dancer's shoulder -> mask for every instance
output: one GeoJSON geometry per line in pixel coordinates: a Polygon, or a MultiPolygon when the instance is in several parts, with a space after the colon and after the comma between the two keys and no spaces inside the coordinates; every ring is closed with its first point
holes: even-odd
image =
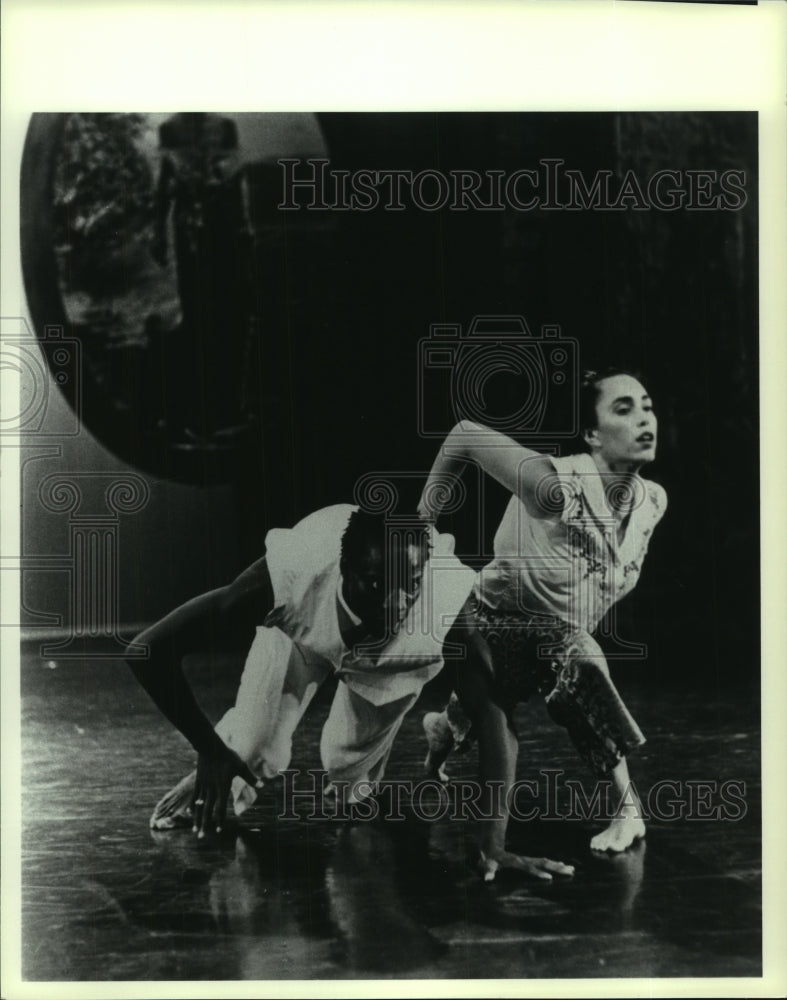
{"type": "Polygon", "coordinates": [[[663,516],[668,504],[668,498],[665,488],[659,483],[649,480],[642,479],[646,494],[656,516],[658,520],[663,516]]]}

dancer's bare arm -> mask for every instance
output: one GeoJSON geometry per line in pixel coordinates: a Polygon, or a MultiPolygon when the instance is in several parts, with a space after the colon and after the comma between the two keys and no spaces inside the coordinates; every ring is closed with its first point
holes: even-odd
{"type": "Polygon", "coordinates": [[[195,794],[200,829],[204,831],[211,822],[219,825],[223,817],[232,778],[236,773],[253,786],[258,784],[258,779],[243,761],[225,745],[200,707],[183,671],[183,660],[187,654],[242,644],[247,648],[252,640],[257,626],[273,606],[273,591],[265,559],[261,559],[243,573],[230,585],[199,596],[179,607],[136,637],[133,644],[146,646],[149,654],[145,660],[129,659],[130,668],[164,716],[182,733],[199,754],[197,790],[195,794]]]}
{"type": "Polygon", "coordinates": [[[555,468],[548,457],[519,445],[505,435],[469,421],[463,421],[452,429],[441,446],[423,490],[418,509],[421,518],[434,522],[448,499],[451,491],[446,488],[460,474],[467,463],[472,462],[522,500],[534,516],[540,517],[559,514],[559,497],[554,489],[557,479],[555,468]]]}
{"type": "Polygon", "coordinates": [[[509,820],[508,797],[515,782],[518,751],[518,739],[501,707],[495,701],[492,694],[492,663],[488,646],[475,630],[469,643],[467,660],[457,671],[457,693],[463,706],[472,719],[479,746],[479,778],[482,786],[481,803],[481,850],[480,869],[485,881],[492,881],[500,868],[514,869],[541,880],[550,880],[554,874],[570,876],[574,874],[574,867],[546,858],[536,858],[514,854],[505,849],[506,834],[509,820]]]}

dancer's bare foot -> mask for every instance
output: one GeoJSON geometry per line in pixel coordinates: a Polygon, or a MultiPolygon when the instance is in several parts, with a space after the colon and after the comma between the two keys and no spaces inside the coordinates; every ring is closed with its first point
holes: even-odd
{"type": "MultiPolygon", "coordinates": [[[[197,780],[197,771],[193,770],[158,801],[149,821],[150,830],[165,831],[177,829],[194,829],[195,815],[193,803],[197,780]]],[[[236,777],[232,783],[234,815],[238,818],[252,805],[256,802],[259,791],[262,787],[262,782],[258,781],[254,789],[240,777],[236,777]]]]}
{"type": "Polygon", "coordinates": [[[623,852],[634,843],[645,836],[646,829],[637,809],[624,809],[619,816],[615,817],[606,829],[592,838],[590,846],[592,850],[604,852],[623,852]]]}
{"type": "Polygon", "coordinates": [[[158,802],[149,821],[150,828],[155,831],[191,828],[193,824],[193,812],[191,806],[194,790],[196,786],[196,769],[185,777],[158,802]]]}
{"type": "Polygon", "coordinates": [[[623,852],[638,840],[644,838],[646,830],[642,817],[642,809],[636,789],[630,780],[627,763],[624,756],[617,764],[610,773],[617,805],[614,817],[607,828],[591,839],[591,850],[603,852],[623,852]]]}

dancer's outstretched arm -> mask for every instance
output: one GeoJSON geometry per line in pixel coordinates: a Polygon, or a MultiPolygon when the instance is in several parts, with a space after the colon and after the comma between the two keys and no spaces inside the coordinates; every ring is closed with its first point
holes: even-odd
{"type": "Polygon", "coordinates": [[[259,780],[237,754],[225,745],[200,707],[183,671],[182,662],[186,655],[240,643],[249,646],[256,628],[273,606],[273,591],[265,559],[261,559],[243,573],[230,585],[199,596],[174,610],[134,639],[133,644],[147,646],[148,656],[146,660],[128,659],[130,668],[164,716],[183,734],[199,754],[197,782],[194,798],[195,825],[204,833],[210,824],[220,826],[224,816],[232,778],[237,774],[253,786],[259,786],[259,780]]]}
{"type": "Polygon", "coordinates": [[[469,421],[462,421],[451,430],[439,450],[423,490],[418,508],[419,515],[427,521],[434,522],[450,497],[450,483],[460,474],[467,463],[472,462],[522,500],[534,516],[539,517],[560,512],[554,507],[559,498],[553,488],[557,481],[556,470],[548,457],[518,444],[503,434],[469,421]]]}

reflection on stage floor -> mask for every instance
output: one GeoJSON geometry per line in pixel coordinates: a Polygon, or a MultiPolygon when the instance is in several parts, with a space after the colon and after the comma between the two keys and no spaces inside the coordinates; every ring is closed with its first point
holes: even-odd
{"type": "MultiPolygon", "coordinates": [[[[620,856],[595,855],[588,846],[598,821],[564,817],[568,778],[582,779],[587,793],[592,788],[565,737],[536,702],[521,707],[519,776],[540,782],[532,803],[538,818],[511,824],[510,843],[517,851],[575,864],[576,876],[543,884],[507,872],[485,884],[475,871],[476,843],[472,820],[427,819],[442,803],[436,789],[421,789],[418,808],[404,795],[400,819],[345,820],[323,815],[308,820],[309,798],[296,799],[294,817],[279,819],[287,807],[281,782],[222,836],[199,841],[188,831],[149,832],[148,818],[155,802],[194,762],[189,746],[156,712],[121,661],[48,662],[28,655],[22,665],[23,746],[22,881],[23,976],[31,980],[159,980],[752,976],[761,975],[760,737],[756,707],[743,714],[739,704],[625,682],[620,689],[650,739],[630,764],[640,795],[662,783],[662,817],[650,819],[647,838],[620,856]],[[718,790],[724,781],[739,783],[723,799],[718,790]],[[717,782],[711,793],[690,782],[717,782]]],[[[420,721],[424,711],[438,707],[444,692],[429,689],[403,725],[389,767],[390,780],[419,780],[424,747],[420,721]]],[[[306,769],[318,767],[318,735],[327,711],[327,697],[319,697],[297,735],[292,767],[300,770],[298,789],[310,786],[306,769]]],[[[217,717],[230,700],[234,678],[219,664],[195,666],[206,709],[217,717]]],[[[452,778],[472,779],[477,769],[476,752],[452,758],[452,778]]]]}

